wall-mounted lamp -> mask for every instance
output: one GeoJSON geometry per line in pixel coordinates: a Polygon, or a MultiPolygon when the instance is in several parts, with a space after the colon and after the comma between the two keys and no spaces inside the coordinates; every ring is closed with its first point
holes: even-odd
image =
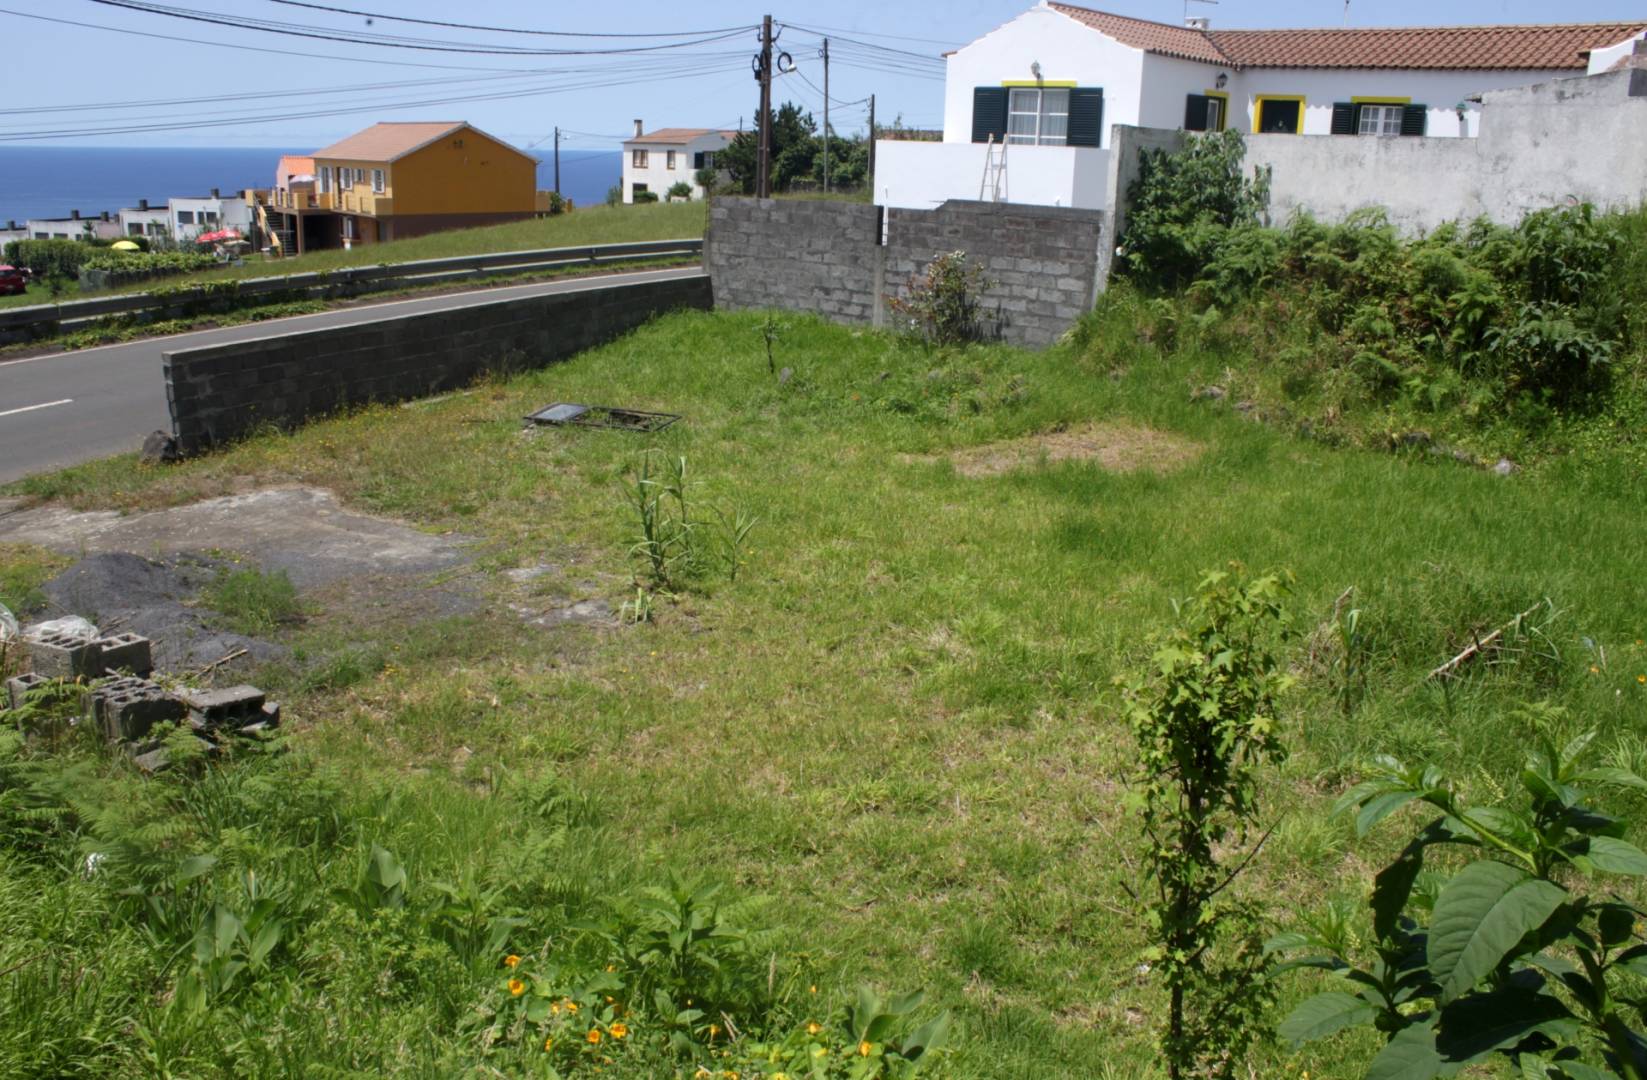
{"type": "Polygon", "coordinates": [[[1039,61],[1033,61],[1030,66],[1030,71],[1037,82],[1042,81],[1042,68],[1039,61]]]}
{"type": "Polygon", "coordinates": [[[1467,103],[1460,100],[1455,107],[1455,111],[1459,122],[1461,133],[1466,125],[1467,103]]]}
{"type": "Polygon", "coordinates": [[[1227,85],[1229,77],[1227,73],[1220,72],[1216,77],[1215,82],[1216,89],[1223,90],[1227,85]]]}

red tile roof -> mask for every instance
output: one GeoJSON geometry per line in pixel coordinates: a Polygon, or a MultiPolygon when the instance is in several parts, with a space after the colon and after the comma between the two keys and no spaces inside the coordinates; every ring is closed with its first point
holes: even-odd
{"type": "Polygon", "coordinates": [[[1647,22],[1574,24],[1335,29],[1201,30],[1115,15],[1054,2],[1049,7],[1126,45],[1148,52],[1245,68],[1326,68],[1476,70],[1584,70],[1589,50],[1617,44],[1647,29],[1647,22]]]}
{"type": "Polygon", "coordinates": [[[716,134],[734,137],[739,133],[732,131],[713,129],[663,128],[625,141],[626,145],[631,143],[664,144],[687,144],[702,136],[716,134]]]}
{"type": "Polygon", "coordinates": [[[389,162],[466,125],[456,121],[438,121],[434,122],[381,122],[312,153],[311,158],[346,159],[389,162]]]}

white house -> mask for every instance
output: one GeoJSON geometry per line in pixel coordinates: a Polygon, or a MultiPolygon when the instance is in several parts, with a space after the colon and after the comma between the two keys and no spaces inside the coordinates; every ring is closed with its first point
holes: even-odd
{"type": "Polygon", "coordinates": [[[670,188],[681,182],[691,187],[693,199],[703,199],[705,192],[696,180],[696,173],[703,168],[714,168],[715,155],[730,144],[738,132],[711,129],[666,128],[644,134],[642,120],[636,119],[634,137],[623,142],[622,202],[633,204],[635,193],[652,192],[661,200],[665,199],[670,188]]]}
{"type": "Polygon", "coordinates": [[[923,208],[956,198],[1103,208],[1111,125],[1312,135],[1371,136],[1472,136],[1478,132],[1479,106],[1470,99],[1484,91],[1521,86],[1588,71],[1592,56],[1624,55],[1647,22],[1507,26],[1250,30],[1213,30],[1206,19],[1190,19],[1182,27],[1046,1],[947,57],[943,144],[878,141],[875,196],[884,205],[923,208]]]}
{"type": "Polygon", "coordinates": [[[24,225],[30,237],[36,239],[86,239],[94,238],[108,239],[120,236],[119,227],[106,211],[99,216],[82,216],[78,210],[73,210],[69,218],[47,219],[29,219],[24,225]]]}
{"type": "Polygon", "coordinates": [[[171,235],[171,212],[169,207],[164,205],[151,207],[147,199],[141,199],[137,207],[124,207],[117,213],[121,234],[127,236],[142,236],[152,238],[163,238],[171,235]]]}
{"type": "Polygon", "coordinates": [[[222,197],[218,189],[212,189],[210,195],[198,197],[173,197],[168,200],[171,234],[180,241],[185,242],[202,233],[234,228],[244,236],[249,234],[252,210],[241,196],[222,197]]]}

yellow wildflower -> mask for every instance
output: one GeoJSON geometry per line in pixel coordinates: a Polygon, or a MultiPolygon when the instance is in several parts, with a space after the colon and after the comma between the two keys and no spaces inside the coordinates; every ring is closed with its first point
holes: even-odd
{"type": "Polygon", "coordinates": [[[627,1036],[628,1030],[626,1025],[620,1022],[614,1022],[609,1027],[609,1032],[614,1038],[621,1039],[627,1036]]]}
{"type": "Polygon", "coordinates": [[[543,1045],[543,1049],[546,1053],[552,1051],[553,1041],[552,1037],[550,1038],[546,1038],[543,1045]]]}
{"type": "Polygon", "coordinates": [[[809,1035],[817,1035],[822,1030],[821,1025],[815,1022],[809,1022],[806,1029],[809,1035]]]}
{"type": "Polygon", "coordinates": [[[816,985],[809,985],[809,993],[814,994],[818,993],[818,989],[816,985]]]}
{"type": "Polygon", "coordinates": [[[1595,665],[1591,665],[1589,669],[1590,673],[1595,674],[1599,674],[1599,667],[1595,665]]]}
{"type": "Polygon", "coordinates": [[[551,1003],[549,1008],[551,1015],[558,1015],[561,1010],[561,1005],[558,1003],[551,1003]]]}
{"type": "Polygon", "coordinates": [[[593,1045],[599,1044],[602,1039],[602,1034],[597,1028],[591,1028],[586,1037],[587,1042],[593,1045]]]}
{"type": "Polygon", "coordinates": [[[813,1057],[821,1057],[826,1056],[829,1052],[827,1048],[821,1046],[815,1048],[813,1051],[813,1057]]]}
{"type": "Polygon", "coordinates": [[[860,1056],[867,1057],[871,1053],[872,1047],[871,1043],[867,1041],[861,1041],[858,1047],[858,1052],[860,1056]]]}
{"type": "Polygon", "coordinates": [[[579,1011],[579,1006],[576,1002],[566,998],[564,1005],[568,1013],[572,1013],[574,1014],[579,1011]]]}
{"type": "Polygon", "coordinates": [[[526,986],[524,982],[518,979],[510,978],[507,984],[510,994],[517,997],[521,995],[525,992],[526,986]]]}
{"type": "Polygon", "coordinates": [[[709,1037],[712,1039],[718,1035],[720,1030],[718,1025],[711,1023],[708,1028],[709,1037]]]}
{"type": "Polygon", "coordinates": [[[511,954],[505,957],[503,962],[505,967],[513,969],[520,963],[521,959],[518,955],[511,954]]]}

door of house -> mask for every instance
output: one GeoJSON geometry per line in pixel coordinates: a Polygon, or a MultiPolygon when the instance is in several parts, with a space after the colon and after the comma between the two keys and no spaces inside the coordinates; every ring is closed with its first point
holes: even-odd
{"type": "Polygon", "coordinates": [[[1297,100],[1269,99],[1260,102],[1259,133],[1284,133],[1295,134],[1299,133],[1301,124],[1301,102],[1297,100]]]}

